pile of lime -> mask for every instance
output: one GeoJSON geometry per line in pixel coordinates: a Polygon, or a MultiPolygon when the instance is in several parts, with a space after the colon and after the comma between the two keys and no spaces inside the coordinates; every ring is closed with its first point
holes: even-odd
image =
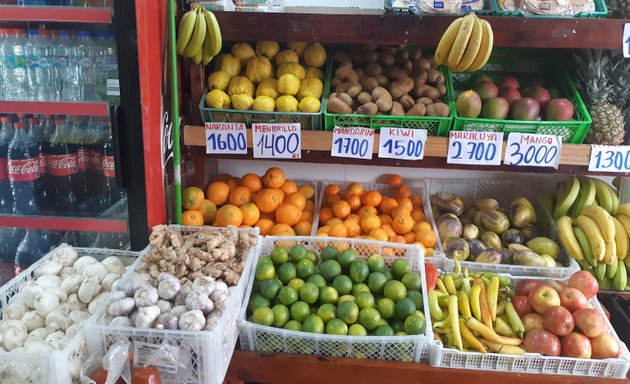
{"type": "Polygon", "coordinates": [[[396,258],[388,268],[382,255],[374,254],[364,260],[358,258],[356,251],[350,248],[341,251],[331,246],[325,247],[319,254],[300,245],[295,245],[288,249],[276,246],[268,256],[260,258],[256,268],[255,280],[248,307],[248,320],[260,325],[321,334],[363,336],[399,336],[424,334],[426,326],[421,289],[422,277],[417,272],[413,272],[405,258],[396,258]]]}

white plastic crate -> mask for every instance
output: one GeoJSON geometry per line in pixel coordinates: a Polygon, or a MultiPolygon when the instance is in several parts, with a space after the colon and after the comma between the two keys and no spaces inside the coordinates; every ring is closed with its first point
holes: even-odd
{"type": "MultiPolygon", "coordinates": [[[[255,257],[258,253],[260,248],[260,240],[256,245],[250,249],[247,261],[239,282],[236,286],[229,288],[230,300],[219,323],[213,331],[203,331],[199,332],[128,327],[114,327],[98,324],[95,317],[86,326],[86,330],[91,336],[88,342],[89,353],[99,356],[103,356],[114,343],[121,341],[128,341],[132,343],[145,343],[156,345],[169,345],[177,348],[178,361],[176,372],[168,372],[161,370],[161,382],[168,384],[217,384],[222,383],[228,368],[238,337],[238,314],[248,283],[255,257]]],[[[186,233],[202,231],[227,231],[229,228],[207,227],[191,227],[171,225],[170,228],[186,233]]],[[[134,271],[142,267],[143,263],[140,257],[132,267],[134,271]]],[[[258,229],[237,229],[258,235],[258,229]]],[[[147,248],[145,252],[151,249],[147,248]]]]}
{"type": "MultiPolygon", "coordinates": [[[[448,192],[462,199],[466,208],[481,198],[495,198],[502,207],[508,207],[512,200],[518,197],[527,197],[534,205],[537,211],[537,221],[536,228],[540,231],[539,235],[551,238],[560,246],[560,253],[557,259],[564,267],[540,267],[504,264],[481,263],[469,261],[461,261],[462,268],[467,268],[472,272],[482,271],[504,273],[516,276],[535,276],[559,279],[567,278],[580,269],[576,261],[567,255],[561,243],[557,229],[552,219],[540,203],[536,193],[529,184],[521,183],[511,179],[427,179],[427,189],[429,195],[440,192],[448,192]]],[[[454,268],[454,260],[444,257],[444,269],[451,272],[454,268]]],[[[442,244],[443,240],[438,236],[438,243],[435,248],[444,256],[442,244]]],[[[427,209],[431,209],[430,200],[427,209]]]]}
{"type": "MultiPolygon", "coordinates": [[[[445,347],[441,341],[435,339],[432,344],[429,363],[435,367],[439,367],[511,372],[519,373],[573,375],[614,378],[625,378],[630,368],[630,353],[626,345],[620,339],[607,318],[599,301],[594,297],[589,301],[603,316],[610,335],[614,337],[620,347],[620,356],[615,359],[587,359],[564,357],[552,357],[544,356],[534,353],[528,353],[518,356],[493,353],[467,352],[462,352],[456,349],[445,347]]],[[[509,277],[515,282],[525,279],[525,277],[509,277]]]]}
{"type": "MultiPolygon", "coordinates": [[[[7,384],[36,384],[59,383],[78,383],[82,363],[87,359],[88,354],[84,332],[79,332],[63,350],[48,352],[40,354],[32,354],[0,351],[0,383],[7,384]]],[[[24,283],[34,279],[33,272],[45,261],[51,259],[53,250],[0,288],[0,301],[3,309],[7,306],[10,298],[16,294],[24,283]]],[[[122,251],[106,249],[76,248],[79,256],[91,256],[100,261],[110,256],[117,256],[127,265],[131,265],[139,256],[139,252],[122,251]]],[[[89,320],[84,323],[83,329],[87,326],[89,320]]],[[[3,311],[0,307],[0,316],[3,311]]]]}
{"type": "Polygon", "coordinates": [[[428,361],[430,352],[430,343],[433,339],[433,335],[427,300],[423,250],[415,245],[406,245],[355,239],[320,237],[265,237],[262,242],[261,253],[256,257],[255,266],[259,258],[268,255],[275,246],[289,247],[298,243],[309,250],[319,251],[327,246],[348,246],[356,251],[358,259],[365,259],[373,254],[397,254],[398,256],[383,256],[387,266],[397,257],[405,257],[413,271],[418,272],[422,276],[423,312],[426,318],[426,331],[424,335],[397,336],[342,336],[294,331],[256,324],[247,320],[247,309],[253,287],[255,268],[251,271],[250,283],[239,316],[240,344],[242,349],[270,353],[282,353],[340,357],[345,357],[415,362],[428,361]]]}

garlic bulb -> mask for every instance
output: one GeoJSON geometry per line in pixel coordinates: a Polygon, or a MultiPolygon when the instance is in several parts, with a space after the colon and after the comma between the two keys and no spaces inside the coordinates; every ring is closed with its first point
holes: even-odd
{"type": "Polygon", "coordinates": [[[136,307],[146,307],[155,305],[158,301],[159,297],[157,289],[151,286],[143,286],[135,292],[134,297],[136,307]]]}
{"type": "Polygon", "coordinates": [[[118,257],[114,256],[110,256],[103,260],[102,264],[106,266],[107,270],[112,273],[115,273],[121,275],[125,273],[125,267],[123,263],[118,257]]]}
{"type": "Polygon", "coordinates": [[[130,322],[133,324],[137,323],[136,322],[137,316],[138,318],[138,313],[139,313],[137,309],[136,308],[129,316],[130,322]]]}
{"type": "Polygon", "coordinates": [[[120,316],[113,318],[109,324],[110,326],[115,327],[131,327],[132,325],[131,321],[128,317],[124,316],[120,316]]]}
{"type": "Polygon", "coordinates": [[[227,292],[228,291],[228,287],[226,283],[220,280],[219,280],[216,282],[215,289],[216,290],[227,292]]]}
{"type": "Polygon", "coordinates": [[[46,317],[45,321],[45,325],[46,329],[50,332],[61,331],[65,332],[68,327],[73,323],[68,316],[68,315],[58,310],[54,310],[49,313],[46,317]]]}
{"type": "Polygon", "coordinates": [[[152,306],[142,307],[138,309],[138,315],[135,320],[135,326],[139,328],[150,328],[155,322],[160,315],[160,310],[158,306],[154,305],[152,306]]]}
{"type": "Polygon", "coordinates": [[[160,272],[155,280],[159,283],[165,280],[175,276],[169,273],[164,272],[160,272]]]}
{"type": "Polygon", "coordinates": [[[68,277],[69,276],[77,274],[77,272],[74,268],[70,266],[71,267],[66,267],[62,268],[62,269],[58,275],[62,280],[68,277]]]}
{"type": "Polygon", "coordinates": [[[76,310],[82,310],[87,308],[87,305],[79,300],[77,294],[72,294],[70,295],[69,295],[67,300],[66,303],[71,311],[76,310]]]}
{"type": "Polygon", "coordinates": [[[28,333],[39,328],[44,327],[45,323],[45,318],[35,311],[29,311],[23,316],[21,320],[25,325],[28,333]]]}
{"type": "Polygon", "coordinates": [[[200,290],[205,292],[209,296],[214,290],[216,286],[216,282],[214,278],[207,276],[202,276],[195,279],[192,285],[192,289],[195,290],[200,290]]]}
{"type": "Polygon", "coordinates": [[[89,319],[90,315],[88,312],[82,311],[73,311],[68,314],[68,317],[73,324],[80,323],[81,323],[89,319]]]}
{"type": "Polygon", "coordinates": [[[55,331],[57,332],[50,333],[45,339],[46,342],[50,344],[53,348],[58,350],[62,349],[66,346],[69,341],[70,340],[66,337],[64,332],[60,331],[55,331]]]}
{"type": "Polygon", "coordinates": [[[51,351],[53,351],[53,348],[48,344],[44,341],[34,341],[32,340],[27,343],[24,344],[25,350],[26,353],[35,354],[40,354],[45,353],[51,351]]]}
{"type": "Polygon", "coordinates": [[[172,308],[172,304],[168,301],[164,300],[158,300],[157,304],[156,304],[160,309],[162,314],[168,313],[170,312],[172,308]]]}
{"type": "Polygon", "coordinates": [[[193,290],[187,297],[185,301],[186,307],[190,310],[199,310],[205,315],[209,314],[214,308],[214,304],[212,301],[204,291],[193,290]]]}
{"type": "Polygon", "coordinates": [[[179,305],[181,306],[175,306],[170,312],[170,314],[175,316],[179,318],[182,314],[188,311],[188,308],[185,306],[183,305],[179,305]]]}
{"type": "Polygon", "coordinates": [[[33,330],[29,333],[29,337],[40,338],[43,340],[49,335],[49,333],[43,324],[44,320],[42,317],[42,327],[33,330]]]}
{"type": "Polygon", "coordinates": [[[185,286],[180,289],[175,298],[175,305],[184,305],[185,303],[186,298],[191,291],[192,293],[192,289],[191,286],[185,286]]]}
{"type": "Polygon", "coordinates": [[[85,277],[79,289],[78,294],[79,299],[83,302],[87,304],[91,302],[94,297],[101,291],[101,287],[99,283],[99,278],[95,275],[90,275],[92,276],[85,277]]]}
{"type": "Polygon", "coordinates": [[[215,309],[216,308],[221,310],[221,313],[227,306],[229,302],[229,296],[227,292],[219,290],[215,290],[211,295],[210,297],[213,301],[215,305],[215,309]]]}
{"type": "Polygon", "coordinates": [[[87,308],[89,313],[92,314],[96,313],[98,310],[108,305],[109,299],[109,294],[106,292],[102,292],[92,299],[87,308]]]}
{"type": "Polygon", "coordinates": [[[75,261],[73,265],[74,269],[80,274],[83,274],[84,269],[89,265],[99,262],[93,257],[91,256],[82,256],[75,261]]]}
{"type": "Polygon", "coordinates": [[[29,309],[24,303],[18,302],[20,303],[14,303],[10,304],[3,310],[2,317],[3,320],[13,319],[14,320],[20,320],[29,309]]]}
{"type": "Polygon", "coordinates": [[[63,303],[56,309],[58,310],[66,314],[66,315],[70,313],[71,311],[70,305],[67,303],[63,303]]]}
{"type": "Polygon", "coordinates": [[[101,263],[97,262],[86,266],[81,273],[84,278],[95,276],[98,278],[99,283],[109,272],[106,266],[101,263]]]}
{"type": "Polygon", "coordinates": [[[191,331],[199,331],[203,329],[205,325],[206,320],[203,314],[200,310],[191,310],[181,315],[179,319],[178,324],[180,330],[191,331]]]}
{"type": "Polygon", "coordinates": [[[30,308],[34,308],[34,302],[36,295],[45,289],[34,281],[28,281],[21,289],[19,293],[24,303],[30,308]]]}
{"type": "Polygon", "coordinates": [[[76,262],[78,258],[78,254],[75,248],[70,246],[61,246],[53,251],[52,259],[61,263],[63,267],[72,267],[75,262],[76,262]]]}
{"type": "Polygon", "coordinates": [[[74,338],[77,334],[79,334],[83,326],[83,323],[76,323],[69,326],[66,331],[66,336],[70,338],[74,338]]]}
{"type": "Polygon", "coordinates": [[[36,295],[34,302],[34,308],[41,316],[45,317],[52,311],[58,307],[60,303],[57,295],[52,292],[42,291],[36,295]]]}
{"type": "Polygon", "coordinates": [[[0,334],[5,332],[10,329],[17,329],[22,331],[26,333],[27,331],[26,325],[23,322],[19,320],[5,320],[1,322],[0,323],[0,334]]]}
{"type": "Polygon", "coordinates": [[[213,331],[219,323],[220,320],[222,315],[221,313],[214,312],[212,313],[206,317],[206,324],[204,329],[207,331],[213,331]]]}
{"type": "Polygon", "coordinates": [[[6,330],[2,335],[2,340],[4,348],[8,351],[11,351],[18,347],[22,347],[28,335],[24,329],[12,328],[6,330]]]}
{"type": "Polygon", "coordinates": [[[133,296],[137,290],[144,286],[153,286],[153,278],[148,274],[134,274],[136,273],[125,276],[125,282],[121,282],[121,286],[128,296],[133,296]]]}
{"type": "Polygon", "coordinates": [[[101,280],[101,284],[104,290],[109,291],[110,291],[115,282],[121,278],[121,275],[117,273],[111,272],[110,272],[101,280]]]}
{"type": "Polygon", "coordinates": [[[44,275],[37,278],[36,281],[37,284],[45,288],[58,288],[61,286],[61,282],[62,282],[61,278],[55,275],[44,275]]]}
{"type": "Polygon", "coordinates": [[[63,279],[60,287],[68,294],[73,294],[78,292],[80,286],[84,279],[82,275],[78,274],[73,274],[63,279]]]}
{"type": "Polygon", "coordinates": [[[34,276],[39,277],[45,275],[57,275],[61,271],[63,267],[62,263],[53,259],[49,259],[42,262],[38,267],[34,269],[34,276]]]}
{"type": "Polygon", "coordinates": [[[111,316],[115,317],[120,316],[126,316],[130,314],[133,310],[135,305],[135,302],[133,298],[126,297],[120,300],[112,302],[107,309],[107,313],[111,316]]]}
{"type": "Polygon", "coordinates": [[[179,280],[175,277],[171,275],[167,275],[159,282],[158,287],[158,291],[159,297],[165,300],[169,300],[174,298],[180,290],[180,284],[179,280]]]}
{"type": "Polygon", "coordinates": [[[51,288],[46,290],[55,294],[56,294],[60,301],[61,302],[65,302],[67,299],[67,295],[68,295],[66,291],[60,288],[51,288]]]}
{"type": "Polygon", "coordinates": [[[159,327],[159,329],[165,329],[174,330],[178,329],[178,317],[174,315],[169,313],[170,314],[164,314],[159,317],[156,323],[156,327],[159,327]]]}

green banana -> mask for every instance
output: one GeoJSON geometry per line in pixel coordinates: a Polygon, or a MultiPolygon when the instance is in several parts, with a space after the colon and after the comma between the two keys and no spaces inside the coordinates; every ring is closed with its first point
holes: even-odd
{"type": "Polygon", "coordinates": [[[605,278],[606,276],[606,271],[607,269],[606,264],[602,263],[599,263],[595,269],[596,273],[597,280],[601,283],[605,278]]]}
{"type": "Polygon", "coordinates": [[[176,45],[176,49],[178,54],[182,55],[186,49],[192,37],[196,23],[196,19],[198,16],[197,12],[197,8],[193,8],[192,10],[184,14],[180,21],[177,41],[176,45]]]}
{"type": "Polygon", "coordinates": [[[628,276],[626,267],[625,263],[621,260],[618,260],[618,268],[613,278],[613,283],[616,290],[624,290],[628,282],[628,276]]]}
{"type": "Polygon", "coordinates": [[[600,290],[608,290],[610,287],[610,280],[606,278],[604,278],[600,281],[599,282],[600,290]]]}
{"type": "Polygon", "coordinates": [[[619,202],[619,198],[617,193],[611,186],[606,183],[605,185],[608,190],[611,197],[612,204],[610,213],[612,214],[610,215],[616,215],[618,210],[619,202]]]}
{"type": "Polygon", "coordinates": [[[188,45],[184,51],[183,56],[193,58],[196,63],[201,61],[203,54],[203,42],[205,38],[206,34],[206,19],[200,14],[202,6],[196,8],[197,15],[196,19],[195,28],[191,39],[188,45]]]}
{"type": "Polygon", "coordinates": [[[612,210],[612,197],[607,187],[606,183],[601,180],[595,178],[591,178],[595,184],[596,192],[596,196],[600,206],[610,213],[612,210]]]}
{"type": "Polygon", "coordinates": [[[577,262],[580,266],[582,270],[590,271],[593,267],[590,264],[586,259],[582,259],[584,260],[576,260],[577,262]]]}
{"type": "Polygon", "coordinates": [[[606,275],[607,277],[612,279],[615,275],[618,269],[618,266],[619,264],[616,259],[614,263],[608,264],[606,269],[607,271],[606,275]]]}
{"type": "Polygon", "coordinates": [[[596,190],[595,185],[592,179],[588,177],[584,176],[579,176],[578,178],[580,182],[580,192],[576,201],[573,205],[570,210],[570,217],[577,217],[585,206],[593,204],[596,194],[596,190]]]}
{"type": "Polygon", "coordinates": [[[573,231],[576,238],[582,249],[584,257],[590,264],[592,267],[596,267],[598,264],[594,258],[592,253],[592,249],[588,239],[586,235],[582,229],[574,225],[573,231]]]}
{"type": "Polygon", "coordinates": [[[630,257],[627,258],[623,260],[625,264],[627,269],[630,269],[630,257]]]}
{"type": "Polygon", "coordinates": [[[580,189],[580,183],[577,177],[571,177],[558,184],[558,189],[556,197],[556,203],[555,207],[553,211],[553,216],[555,220],[562,216],[566,215],[569,210],[576,200],[578,196],[580,189]]]}

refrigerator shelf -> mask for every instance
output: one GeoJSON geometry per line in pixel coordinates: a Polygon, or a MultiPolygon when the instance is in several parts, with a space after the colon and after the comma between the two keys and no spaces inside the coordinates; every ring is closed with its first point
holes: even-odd
{"type": "Polygon", "coordinates": [[[32,21],[55,22],[66,22],[87,23],[112,24],[112,13],[110,9],[106,8],[67,7],[46,6],[42,7],[38,6],[14,6],[9,5],[5,6],[0,6],[0,20],[5,21],[32,21]]]}
{"type": "Polygon", "coordinates": [[[0,100],[0,110],[4,113],[46,114],[74,115],[93,116],[109,116],[109,104],[105,102],[52,102],[30,101],[0,100]]]}
{"type": "Polygon", "coordinates": [[[128,223],[126,219],[111,219],[97,218],[75,217],[43,216],[5,215],[0,215],[0,227],[10,227],[32,229],[63,230],[70,231],[117,232],[128,232],[128,223]]]}

